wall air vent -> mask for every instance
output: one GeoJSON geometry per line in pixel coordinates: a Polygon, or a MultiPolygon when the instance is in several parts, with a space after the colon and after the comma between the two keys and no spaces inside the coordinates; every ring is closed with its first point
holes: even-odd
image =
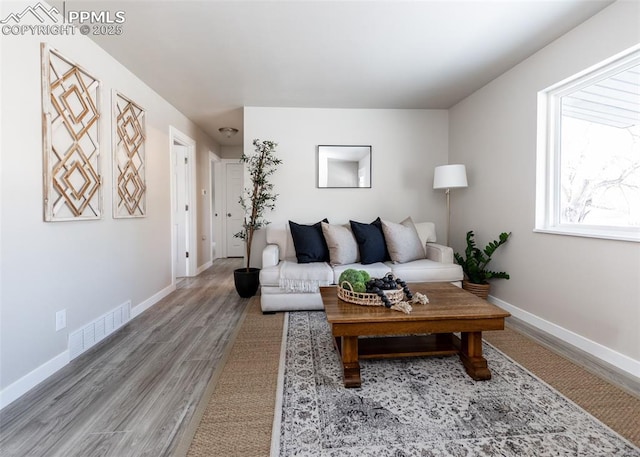
{"type": "Polygon", "coordinates": [[[72,360],[127,323],[131,318],[131,301],[128,301],[112,310],[80,329],[70,334],[68,343],[69,353],[69,359],[72,360]]]}

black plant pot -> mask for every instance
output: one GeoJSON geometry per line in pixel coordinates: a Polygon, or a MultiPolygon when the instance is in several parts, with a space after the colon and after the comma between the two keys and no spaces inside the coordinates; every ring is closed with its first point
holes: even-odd
{"type": "Polygon", "coordinates": [[[245,268],[242,268],[234,270],[234,282],[237,293],[243,298],[248,298],[255,295],[259,286],[259,276],[260,268],[249,268],[249,271],[245,268]]]}

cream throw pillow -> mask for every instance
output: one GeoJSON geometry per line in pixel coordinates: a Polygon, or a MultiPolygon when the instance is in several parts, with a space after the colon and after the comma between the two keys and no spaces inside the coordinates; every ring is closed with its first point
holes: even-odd
{"type": "Polygon", "coordinates": [[[322,231],[329,250],[330,265],[344,265],[359,262],[358,245],[353,233],[349,227],[342,225],[332,225],[322,221],[322,231]]]}
{"type": "Polygon", "coordinates": [[[425,250],[420,239],[412,219],[409,217],[400,223],[395,223],[382,220],[382,227],[387,247],[391,260],[395,263],[405,263],[414,260],[425,258],[425,250]]]}

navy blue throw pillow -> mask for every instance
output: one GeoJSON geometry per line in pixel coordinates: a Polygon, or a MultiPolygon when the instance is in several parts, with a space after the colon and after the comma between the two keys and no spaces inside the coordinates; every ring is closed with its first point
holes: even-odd
{"type": "Polygon", "coordinates": [[[322,230],[321,222],[329,223],[326,218],[321,221],[311,225],[305,225],[299,224],[289,221],[292,236],[298,263],[325,262],[329,262],[329,251],[322,230]]]}
{"type": "Polygon", "coordinates": [[[350,224],[359,248],[360,260],[362,264],[370,264],[390,260],[389,254],[387,249],[380,218],[379,217],[370,224],[350,221],[350,224]]]}

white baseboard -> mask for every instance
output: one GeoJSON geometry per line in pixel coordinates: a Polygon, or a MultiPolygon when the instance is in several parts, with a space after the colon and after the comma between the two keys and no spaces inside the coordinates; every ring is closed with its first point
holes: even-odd
{"type": "MultiPolygon", "coordinates": [[[[0,391],[0,410],[19,398],[40,383],[68,364],[70,360],[70,355],[68,347],[64,352],[56,356],[0,391]]],[[[171,284],[131,309],[131,320],[148,309],[175,290],[176,288],[175,281],[171,284]]]]}
{"type": "Polygon", "coordinates": [[[622,371],[636,378],[640,379],[640,361],[634,359],[575,333],[510,304],[493,296],[489,296],[488,301],[511,313],[512,316],[575,347],[600,360],[605,364],[612,365],[622,371]]]}
{"type": "Polygon", "coordinates": [[[198,275],[207,269],[212,266],[213,262],[211,261],[209,261],[197,268],[196,275],[196,276],[198,275]]]}
{"type": "Polygon", "coordinates": [[[25,393],[49,377],[69,363],[69,350],[65,351],[46,362],[29,373],[8,386],[0,392],[0,410],[20,397],[25,393]]]}
{"type": "Polygon", "coordinates": [[[131,317],[132,319],[136,317],[157,303],[171,293],[176,290],[176,285],[174,280],[170,285],[161,290],[147,299],[141,303],[132,308],[131,313],[131,317]]]}

